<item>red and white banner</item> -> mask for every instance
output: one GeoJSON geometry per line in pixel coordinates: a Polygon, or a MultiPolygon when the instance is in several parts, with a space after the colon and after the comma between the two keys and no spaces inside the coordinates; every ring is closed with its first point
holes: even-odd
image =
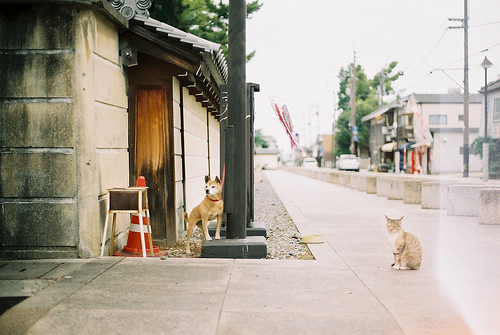
{"type": "Polygon", "coordinates": [[[413,112],[419,119],[421,123],[421,127],[415,127],[414,130],[414,134],[417,144],[416,142],[415,146],[432,146],[433,141],[433,137],[422,116],[418,111],[413,112]]]}
{"type": "Polygon", "coordinates": [[[278,118],[290,140],[292,150],[296,145],[304,155],[305,153],[303,149],[302,149],[297,141],[295,136],[293,132],[293,125],[289,111],[287,106],[284,104],[280,107],[272,97],[270,97],[269,100],[278,118]]]}

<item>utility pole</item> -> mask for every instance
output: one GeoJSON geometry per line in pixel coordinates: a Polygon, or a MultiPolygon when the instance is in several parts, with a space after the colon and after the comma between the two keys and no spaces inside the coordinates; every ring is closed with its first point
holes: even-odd
{"type": "Polygon", "coordinates": [[[355,135],[357,138],[357,134],[355,134],[356,124],[356,68],[356,54],[354,51],[354,59],[351,71],[351,92],[350,96],[351,108],[351,115],[350,119],[351,133],[351,144],[350,148],[352,154],[356,154],[356,146],[355,135]]]}
{"type": "Polygon", "coordinates": [[[464,15],[463,19],[457,18],[450,18],[449,21],[457,21],[462,22],[462,26],[448,27],[451,29],[464,29],[464,91],[463,95],[464,115],[463,120],[464,124],[463,145],[463,177],[469,177],[469,84],[468,43],[468,0],[464,0],[464,15]]]}

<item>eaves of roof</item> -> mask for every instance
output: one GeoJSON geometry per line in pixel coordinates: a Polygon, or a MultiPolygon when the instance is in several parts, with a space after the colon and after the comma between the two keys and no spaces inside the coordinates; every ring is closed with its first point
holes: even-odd
{"type": "MultiPolygon", "coordinates": [[[[488,84],[488,92],[492,91],[496,91],[496,90],[500,89],[500,79],[497,80],[489,83],[488,84]]],[[[479,92],[482,94],[484,94],[484,86],[482,86],[479,92]]]]}
{"type": "Polygon", "coordinates": [[[396,100],[378,109],[371,113],[364,116],[361,120],[362,122],[366,122],[370,120],[386,113],[390,110],[396,108],[401,108],[403,107],[405,102],[407,101],[408,97],[404,97],[406,98],[396,100]]]}
{"type": "Polygon", "coordinates": [[[178,29],[165,23],[161,22],[150,17],[146,17],[141,15],[136,15],[130,20],[134,23],[158,35],[171,41],[178,42],[183,46],[192,50],[199,54],[202,60],[210,71],[212,76],[216,81],[218,85],[220,85],[227,82],[228,74],[227,63],[220,44],[215,43],[178,29]]]}
{"type": "MultiPolygon", "coordinates": [[[[412,93],[413,96],[418,104],[463,104],[463,95],[454,93],[446,94],[420,94],[412,93]]],[[[482,103],[482,98],[480,94],[469,94],[469,103],[482,103]]]]}

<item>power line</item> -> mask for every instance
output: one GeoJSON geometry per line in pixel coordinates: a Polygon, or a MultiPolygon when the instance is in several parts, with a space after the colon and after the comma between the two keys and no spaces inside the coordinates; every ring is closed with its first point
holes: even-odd
{"type": "Polygon", "coordinates": [[[499,21],[497,21],[486,23],[473,25],[469,26],[469,28],[473,28],[483,26],[489,25],[496,24],[500,23],[500,19],[499,21]]]}

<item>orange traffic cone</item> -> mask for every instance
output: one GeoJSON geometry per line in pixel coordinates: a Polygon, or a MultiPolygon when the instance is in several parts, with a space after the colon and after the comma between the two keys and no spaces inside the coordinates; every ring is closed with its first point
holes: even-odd
{"type": "MultiPolygon", "coordinates": [[[[148,228],[151,229],[151,223],[147,221],[145,215],[133,214],[132,213],[127,244],[123,249],[117,251],[112,255],[116,256],[135,257],[139,257],[143,256],[143,253],[141,239],[141,231],[140,218],[142,215],[143,231],[146,248],[146,255],[151,257],[150,241],[148,232],[148,228]]],[[[156,258],[157,257],[165,255],[168,251],[160,251],[159,247],[153,245],[153,252],[156,258]]],[[[137,187],[146,187],[146,182],[144,176],[139,176],[137,180],[137,187]]],[[[147,203],[148,218],[150,218],[149,213],[149,207],[147,203]]]]}

